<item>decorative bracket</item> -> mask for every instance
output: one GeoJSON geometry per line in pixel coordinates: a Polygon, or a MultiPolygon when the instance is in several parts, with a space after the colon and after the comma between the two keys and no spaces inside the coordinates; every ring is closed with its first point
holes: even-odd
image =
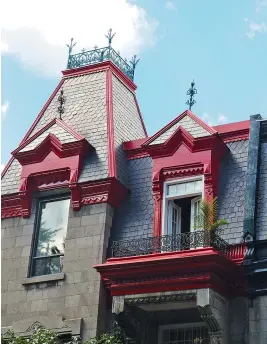
{"type": "Polygon", "coordinates": [[[211,343],[218,344],[228,344],[228,301],[218,293],[209,288],[203,289],[197,289],[197,304],[200,315],[203,320],[207,325],[210,331],[211,343]]]}

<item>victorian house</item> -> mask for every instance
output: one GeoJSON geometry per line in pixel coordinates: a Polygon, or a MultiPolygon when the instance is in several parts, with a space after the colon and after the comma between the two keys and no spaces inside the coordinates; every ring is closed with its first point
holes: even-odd
{"type": "MultiPolygon", "coordinates": [[[[258,115],[252,115],[249,120],[211,127],[190,110],[186,110],[152,136],[148,137],[135,93],[134,74],[137,62],[136,57],[128,64],[111,46],[112,35],[110,31],[108,47],[74,54],[70,43],[67,69],[63,71],[61,80],[21,142],[14,150],[2,176],[2,334],[11,329],[27,337],[35,328],[42,326],[55,331],[61,336],[63,342],[73,336],[79,336],[85,340],[110,329],[115,319],[132,343],[184,344],[209,343],[232,344],[267,344],[267,122],[258,115]],[[218,218],[228,222],[215,232],[197,227],[203,199],[210,203],[218,196],[218,218]]],[[[191,85],[189,107],[193,104],[194,85],[191,85]]]]}

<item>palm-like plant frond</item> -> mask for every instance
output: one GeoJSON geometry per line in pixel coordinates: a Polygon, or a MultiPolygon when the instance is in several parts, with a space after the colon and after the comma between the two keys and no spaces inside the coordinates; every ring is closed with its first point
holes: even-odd
{"type": "Polygon", "coordinates": [[[198,216],[198,224],[196,227],[199,229],[203,229],[203,230],[212,232],[219,228],[221,226],[228,223],[227,222],[227,221],[223,219],[217,219],[218,209],[218,198],[216,197],[210,202],[206,202],[208,201],[202,200],[200,202],[200,212],[198,216]]]}

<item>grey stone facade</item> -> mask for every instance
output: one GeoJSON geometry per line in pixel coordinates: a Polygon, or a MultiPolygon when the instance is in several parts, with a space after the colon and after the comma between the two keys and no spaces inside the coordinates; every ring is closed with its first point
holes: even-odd
{"type": "Polygon", "coordinates": [[[152,160],[149,156],[145,158],[128,160],[129,186],[131,192],[127,199],[120,208],[115,211],[114,218],[114,222],[111,235],[113,239],[123,240],[126,239],[130,239],[134,237],[144,237],[151,236],[153,231],[154,204],[152,192],[152,160]]]}
{"type": "Polygon", "coordinates": [[[243,231],[244,209],[244,194],[246,183],[247,153],[248,155],[248,140],[243,140],[241,141],[231,142],[227,144],[229,150],[226,154],[221,163],[220,169],[218,198],[219,202],[219,217],[227,220],[228,224],[222,227],[220,234],[226,241],[232,244],[239,243],[242,239],[243,231]]]}
{"type": "MultiPolygon", "coordinates": [[[[85,206],[77,213],[70,209],[63,268],[64,279],[53,280],[53,275],[45,277],[52,279],[42,283],[30,283],[31,279],[27,278],[34,227],[35,217],[35,204],[33,204],[31,217],[27,219],[19,218],[11,218],[2,221],[2,327],[8,326],[25,319],[30,319],[41,316],[48,317],[61,317],[66,320],[82,318],[82,336],[84,340],[95,335],[97,330],[105,330],[105,303],[105,299],[102,295],[102,287],[99,275],[92,266],[105,261],[109,234],[112,222],[113,210],[108,204],[101,204],[85,206]]],[[[40,280],[40,276],[35,278],[40,280]]]]}

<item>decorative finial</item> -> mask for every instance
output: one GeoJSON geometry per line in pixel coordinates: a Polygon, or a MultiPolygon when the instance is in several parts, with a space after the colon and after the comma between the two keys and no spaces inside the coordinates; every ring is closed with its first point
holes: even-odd
{"type": "Polygon", "coordinates": [[[111,44],[113,39],[116,34],[117,33],[112,34],[112,30],[111,28],[108,32],[108,34],[104,36],[108,39],[109,47],[111,47],[111,44]]]}
{"type": "Polygon", "coordinates": [[[129,61],[132,65],[133,70],[135,70],[136,66],[140,60],[141,59],[137,59],[137,55],[134,55],[131,60],[132,61],[129,61]]]}
{"type": "Polygon", "coordinates": [[[86,51],[86,49],[84,48],[80,51],[83,53],[87,52],[86,51]]]}
{"type": "Polygon", "coordinates": [[[62,119],[62,115],[64,112],[65,111],[64,106],[63,106],[66,100],[66,99],[64,95],[64,91],[62,88],[60,91],[60,94],[58,98],[59,105],[57,109],[57,110],[60,116],[60,119],[62,119]]]}
{"type": "Polygon", "coordinates": [[[195,94],[197,94],[197,91],[195,87],[194,88],[195,84],[194,79],[192,83],[191,81],[191,88],[188,89],[187,94],[188,95],[190,96],[189,100],[186,103],[186,105],[189,105],[189,110],[191,111],[192,106],[197,102],[193,99],[195,94]]]}
{"type": "Polygon", "coordinates": [[[98,46],[96,44],[94,47],[94,50],[97,50],[98,46]]]}
{"type": "Polygon", "coordinates": [[[73,47],[77,44],[77,42],[73,43],[73,40],[75,39],[71,38],[70,43],[71,44],[66,44],[67,48],[68,46],[69,52],[69,57],[71,55],[73,47]]]}

